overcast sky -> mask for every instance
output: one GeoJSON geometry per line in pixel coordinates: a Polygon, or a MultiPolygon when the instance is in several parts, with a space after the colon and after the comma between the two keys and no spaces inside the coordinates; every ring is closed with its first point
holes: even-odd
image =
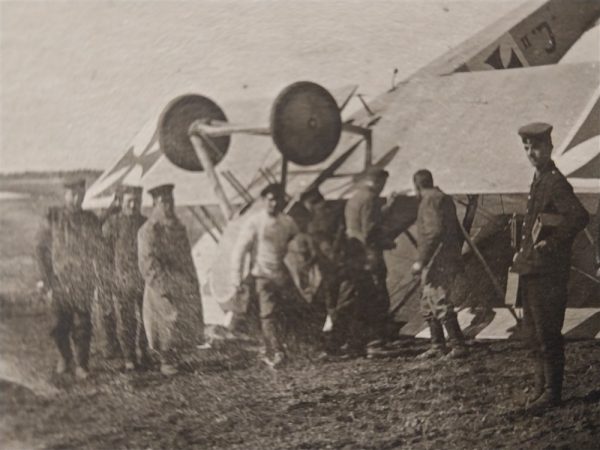
{"type": "Polygon", "coordinates": [[[142,126],[173,97],[188,92],[202,93],[219,102],[276,95],[286,84],[308,78],[331,88],[357,82],[361,91],[372,96],[389,87],[393,68],[398,67],[400,77],[406,76],[516,7],[521,2],[510,0],[433,1],[427,0],[307,2],[295,1],[184,2],[66,1],[14,2],[0,1],[1,33],[1,134],[0,172],[86,168],[103,169],[126,150],[127,144],[142,126]]]}

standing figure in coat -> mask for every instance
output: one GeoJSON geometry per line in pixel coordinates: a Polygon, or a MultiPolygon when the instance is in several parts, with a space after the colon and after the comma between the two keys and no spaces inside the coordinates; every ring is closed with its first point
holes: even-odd
{"type": "MultiPolygon", "coordinates": [[[[98,324],[102,329],[105,338],[104,345],[104,354],[106,359],[114,359],[122,356],[123,354],[118,337],[116,312],[113,298],[114,284],[115,280],[114,275],[115,270],[114,263],[114,248],[108,244],[104,255],[105,257],[99,266],[100,281],[97,291],[97,303],[100,320],[98,324]]],[[[122,201],[122,186],[118,186],[113,200],[107,209],[97,214],[102,227],[112,217],[120,212],[122,201]]],[[[95,337],[98,338],[97,332],[95,337]]]]}
{"type": "Polygon", "coordinates": [[[203,343],[204,337],[203,313],[198,280],[185,227],[176,216],[173,193],[174,184],[164,184],[147,191],[153,197],[153,209],[149,218],[138,231],[138,262],[140,271],[145,282],[143,306],[143,321],[150,348],[159,353],[162,373],[168,376],[177,373],[177,366],[184,354],[194,350],[196,346],[203,343]]]}
{"type": "Polygon", "coordinates": [[[562,329],[567,301],[567,286],[570,270],[572,245],[577,234],[585,228],[589,220],[589,215],[573,192],[572,186],[557,168],[551,158],[553,146],[551,136],[552,126],[545,123],[531,123],[520,128],[518,132],[521,137],[526,155],[535,170],[527,205],[520,248],[513,261],[512,271],[519,274],[519,290],[524,310],[523,325],[532,351],[535,369],[535,387],[532,395],[528,400],[528,405],[535,410],[560,405],[564,371],[564,347],[562,329]]]}
{"type": "Polygon", "coordinates": [[[147,368],[150,364],[150,359],[148,353],[148,344],[145,332],[142,309],[144,290],[144,282],[138,266],[138,231],[147,220],[141,213],[142,188],[133,186],[123,186],[121,193],[121,211],[117,214],[111,215],[104,223],[102,229],[105,240],[109,248],[109,253],[112,257],[111,265],[113,269],[111,276],[113,281],[112,290],[116,314],[117,333],[125,360],[124,367],[127,371],[137,368],[147,368]],[[140,352],[140,359],[138,363],[137,350],[138,345],[140,352]]]}
{"type": "MultiPolygon", "coordinates": [[[[383,251],[393,247],[383,239],[382,228],[383,219],[386,212],[386,206],[379,197],[389,176],[388,172],[378,167],[373,167],[368,169],[355,192],[347,202],[344,213],[346,226],[346,236],[348,241],[357,240],[362,246],[364,257],[357,260],[364,259],[366,271],[370,279],[363,279],[360,286],[355,289],[347,289],[348,295],[354,296],[357,289],[369,292],[368,298],[361,298],[361,302],[366,302],[364,309],[365,337],[367,341],[367,356],[379,354],[383,351],[387,338],[387,330],[390,319],[389,313],[390,301],[387,285],[387,269],[384,258],[383,251]]],[[[347,303],[345,299],[341,297],[340,302],[347,303]]],[[[355,265],[352,261],[353,271],[355,265]]]]}
{"type": "Polygon", "coordinates": [[[85,193],[85,179],[78,179],[65,182],[65,206],[61,208],[51,208],[47,216],[47,221],[41,231],[36,249],[40,271],[43,277],[41,287],[51,297],[56,322],[51,334],[55,341],[60,354],[56,370],[59,375],[73,369],[77,378],[84,379],[88,377],[90,345],[92,331],[91,310],[94,293],[99,281],[99,266],[102,262],[105,250],[102,239],[100,222],[92,212],[84,211],[81,207],[85,193]],[[71,347],[71,339],[75,348],[75,361],[71,347]]]}
{"type": "Polygon", "coordinates": [[[446,345],[444,333],[445,326],[452,349],[446,357],[450,359],[464,357],[468,353],[464,343],[464,337],[457,320],[452,299],[454,281],[457,274],[464,269],[461,253],[461,232],[453,199],[434,186],[433,177],[429,170],[418,170],[413,177],[413,181],[417,195],[420,201],[417,214],[418,244],[419,257],[412,267],[413,274],[421,276],[422,291],[421,300],[421,311],[430,328],[431,336],[431,348],[417,357],[421,359],[433,358],[446,355],[446,345]]]}

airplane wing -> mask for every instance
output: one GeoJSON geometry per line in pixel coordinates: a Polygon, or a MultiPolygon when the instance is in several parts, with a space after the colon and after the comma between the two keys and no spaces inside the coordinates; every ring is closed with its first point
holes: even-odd
{"type": "MultiPolygon", "coordinates": [[[[523,152],[517,129],[526,122],[545,121],[554,124],[553,138],[556,158],[561,165],[560,155],[572,153],[569,164],[573,168],[589,167],[589,175],[594,176],[592,165],[600,150],[593,142],[600,133],[599,107],[600,63],[576,64],[564,64],[514,70],[459,73],[449,76],[414,80],[380,97],[369,106],[378,121],[373,127],[373,161],[380,159],[396,146],[400,148],[386,167],[391,175],[383,195],[392,191],[407,192],[412,189],[412,175],[417,169],[427,168],[433,172],[437,184],[450,194],[471,193],[491,194],[528,192],[533,171],[523,152]],[[582,144],[589,146],[588,151],[576,150],[582,144]]],[[[337,176],[322,184],[323,191],[334,198],[348,184],[350,176],[363,171],[364,151],[356,151],[336,172],[337,176]]],[[[321,171],[358,139],[354,136],[345,134],[341,143],[328,161],[310,170],[321,171]]],[[[310,182],[310,175],[298,175],[289,182],[291,191],[299,189],[310,182]]],[[[366,112],[362,112],[353,119],[355,123],[365,124],[374,118],[366,112]]],[[[595,172],[596,186],[592,181],[586,191],[600,192],[600,172],[595,172]]]]}

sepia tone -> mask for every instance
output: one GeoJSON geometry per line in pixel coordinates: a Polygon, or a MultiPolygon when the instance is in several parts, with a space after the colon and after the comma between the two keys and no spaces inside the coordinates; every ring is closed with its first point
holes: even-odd
{"type": "Polygon", "coordinates": [[[592,0],[204,1],[0,1],[0,114],[0,448],[411,448],[597,448],[600,431],[600,1],[592,0]]]}

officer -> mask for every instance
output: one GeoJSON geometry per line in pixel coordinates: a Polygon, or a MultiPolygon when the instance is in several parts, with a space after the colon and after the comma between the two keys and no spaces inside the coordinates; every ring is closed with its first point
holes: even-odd
{"type": "Polygon", "coordinates": [[[421,276],[422,291],[421,298],[421,311],[430,328],[431,336],[431,348],[417,357],[421,359],[435,358],[444,355],[446,349],[444,331],[445,326],[452,348],[445,358],[451,359],[463,357],[467,355],[463,334],[458,323],[452,298],[454,280],[457,274],[463,270],[463,264],[461,256],[461,234],[455,206],[452,198],[434,186],[433,177],[429,170],[418,170],[413,177],[415,189],[420,201],[417,214],[418,246],[419,257],[412,267],[413,274],[421,276]]]}
{"type": "Polygon", "coordinates": [[[168,376],[176,374],[178,370],[177,365],[182,361],[182,357],[204,341],[203,313],[198,280],[191,254],[191,248],[185,227],[176,216],[173,192],[174,184],[164,184],[148,190],[153,199],[153,209],[149,218],[138,231],[138,262],[140,271],[145,282],[143,306],[143,321],[150,348],[158,352],[161,364],[161,372],[168,376]]]}
{"type": "Polygon", "coordinates": [[[383,250],[390,248],[389,243],[385,242],[382,235],[382,223],[386,211],[379,197],[384,187],[388,177],[388,172],[378,167],[371,167],[365,173],[352,197],[348,201],[344,211],[346,227],[346,236],[348,241],[355,239],[362,244],[366,263],[365,269],[370,276],[370,286],[360,286],[360,288],[371,292],[365,312],[367,347],[367,356],[375,356],[382,352],[386,339],[390,301],[386,283],[387,271],[383,254],[383,250]]]}
{"type": "Polygon", "coordinates": [[[51,208],[47,216],[47,220],[40,233],[37,249],[37,256],[43,279],[42,289],[51,295],[56,323],[51,333],[55,341],[60,354],[56,372],[61,374],[74,369],[76,377],[82,379],[87,378],[92,327],[91,320],[91,307],[95,289],[98,283],[98,261],[102,259],[104,248],[102,240],[100,222],[93,213],[85,211],[81,207],[85,192],[85,179],[76,179],[65,182],[65,206],[61,208],[51,208]],[[74,344],[76,357],[74,362],[70,339],[74,344]]]}
{"type": "Polygon", "coordinates": [[[121,190],[121,211],[117,214],[110,216],[102,226],[103,234],[112,256],[111,266],[113,270],[111,274],[116,315],[118,337],[124,353],[125,363],[124,368],[128,371],[137,368],[147,368],[151,362],[148,353],[148,345],[142,318],[142,310],[144,287],[144,282],[138,267],[138,256],[137,235],[140,228],[147,219],[141,214],[142,188],[135,186],[123,186],[121,190]],[[136,346],[138,340],[141,359],[138,364],[136,346]]]}
{"type": "Polygon", "coordinates": [[[545,123],[531,123],[519,129],[526,155],[535,170],[529,194],[520,249],[514,258],[512,270],[520,275],[519,287],[524,309],[524,328],[532,350],[535,367],[535,386],[533,394],[528,400],[528,406],[534,410],[560,405],[564,368],[564,345],[561,333],[567,301],[567,285],[569,277],[572,244],[576,236],[588,223],[589,215],[573,192],[572,187],[550,158],[553,147],[551,136],[552,126],[545,123]]]}

